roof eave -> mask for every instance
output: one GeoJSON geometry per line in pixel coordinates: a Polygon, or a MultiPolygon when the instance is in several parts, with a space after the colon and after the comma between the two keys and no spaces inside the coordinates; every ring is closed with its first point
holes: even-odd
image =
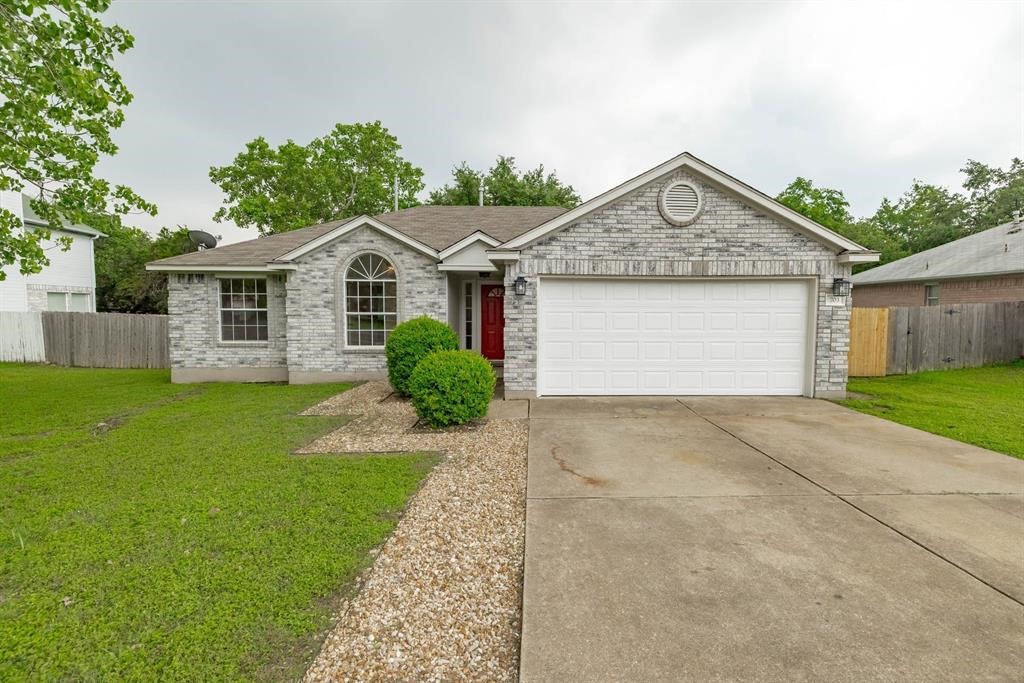
{"type": "Polygon", "coordinates": [[[798,229],[842,252],[867,252],[864,247],[813,221],[748,185],[706,163],[687,151],[653,168],[502,244],[504,249],[519,249],[554,231],[566,226],[593,212],[603,208],[624,196],[677,169],[687,168],[705,177],[750,203],[756,205],[798,229]]]}

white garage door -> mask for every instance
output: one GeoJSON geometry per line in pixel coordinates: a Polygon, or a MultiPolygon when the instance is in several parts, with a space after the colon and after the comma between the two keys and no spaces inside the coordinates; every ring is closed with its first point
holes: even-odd
{"type": "Polygon", "coordinates": [[[619,280],[576,278],[545,278],[540,283],[538,393],[542,395],[798,395],[802,393],[806,371],[809,287],[806,281],[754,280],[705,281],[701,280],[619,280]]]}

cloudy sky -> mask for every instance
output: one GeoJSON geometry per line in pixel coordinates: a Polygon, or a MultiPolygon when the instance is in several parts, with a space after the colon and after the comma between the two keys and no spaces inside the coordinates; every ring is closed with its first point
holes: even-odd
{"type": "Polygon", "coordinates": [[[523,167],[544,163],[587,198],[686,150],[772,195],[798,175],[844,190],[856,215],[871,214],[883,196],[896,197],[915,179],[959,187],[959,169],[967,157],[1002,166],[1024,153],[1024,2],[916,3],[661,2],[657,3],[435,3],[251,2],[116,0],[106,18],[133,31],[137,44],[118,64],[135,98],[117,138],[122,151],[100,168],[109,179],[126,183],[160,206],[159,217],[141,223],[147,230],[180,223],[221,234],[230,243],[256,234],[210,220],[222,197],[207,177],[209,166],[228,164],[249,140],[262,134],[275,146],[290,138],[304,144],[341,122],[381,120],[399,139],[407,159],[424,169],[428,189],[444,183],[457,162],[486,169],[498,154],[515,155],[523,167]]]}

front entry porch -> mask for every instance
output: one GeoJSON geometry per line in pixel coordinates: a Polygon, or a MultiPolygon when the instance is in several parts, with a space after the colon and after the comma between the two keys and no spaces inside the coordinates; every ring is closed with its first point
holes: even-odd
{"type": "Polygon", "coordinates": [[[504,335],[505,318],[504,313],[505,289],[502,271],[490,272],[448,273],[448,323],[459,334],[460,348],[477,351],[493,363],[499,379],[502,375],[501,368],[505,356],[504,335]]]}

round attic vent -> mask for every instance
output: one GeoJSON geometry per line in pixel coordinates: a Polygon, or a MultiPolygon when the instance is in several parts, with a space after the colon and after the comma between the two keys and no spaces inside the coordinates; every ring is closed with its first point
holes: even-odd
{"type": "Polygon", "coordinates": [[[703,207],[703,198],[696,187],[688,182],[680,181],[667,183],[661,192],[659,204],[660,212],[669,223],[680,226],[692,223],[699,215],[703,207]]]}

